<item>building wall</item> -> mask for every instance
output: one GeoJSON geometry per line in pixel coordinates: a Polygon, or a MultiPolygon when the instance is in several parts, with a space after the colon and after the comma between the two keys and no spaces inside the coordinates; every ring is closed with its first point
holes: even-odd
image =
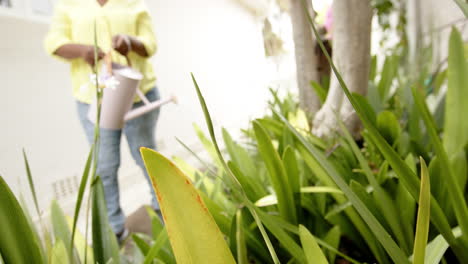
{"type": "MultiPolygon", "coordinates": [[[[179,105],[167,105],[162,110],[157,130],[157,140],[162,152],[168,155],[187,155],[176,141],[176,137],[195,149],[199,149],[192,127],[193,122],[205,127],[203,117],[189,73],[194,73],[205,96],[216,126],[223,126],[233,131],[246,126],[249,119],[264,111],[268,92],[260,22],[234,0],[205,0],[199,1],[183,0],[161,1],[152,0],[147,2],[152,15],[159,46],[158,54],[152,59],[158,79],[158,84],[163,96],[176,95],[179,99],[179,105]]],[[[74,179],[80,176],[89,149],[76,115],[75,102],[71,95],[70,81],[67,65],[48,57],[43,50],[42,43],[49,24],[21,13],[12,15],[0,11],[0,30],[2,37],[0,44],[0,73],[2,93],[0,107],[0,173],[15,192],[29,196],[21,150],[26,149],[38,192],[40,203],[44,209],[51,199],[63,190],[67,193],[77,187],[74,179]]],[[[131,159],[125,140],[122,140],[122,165],[120,173],[123,182],[142,182],[143,178],[131,159]]],[[[74,194],[64,198],[73,200],[74,194]]],[[[122,189],[129,187],[124,183],[122,189]]]]}

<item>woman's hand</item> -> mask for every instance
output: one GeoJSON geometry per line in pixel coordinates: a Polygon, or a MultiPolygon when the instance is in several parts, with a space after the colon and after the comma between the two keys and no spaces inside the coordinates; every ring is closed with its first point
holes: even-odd
{"type": "MultiPolygon", "coordinates": [[[[92,66],[94,66],[95,59],[94,56],[94,46],[90,45],[76,44],[65,44],[57,49],[54,53],[56,55],[66,59],[72,59],[81,58],[87,63],[92,66]]],[[[100,50],[102,49],[98,48],[97,51],[97,58],[98,60],[102,59],[105,55],[106,54],[100,50]]]]}
{"type": "Polygon", "coordinates": [[[112,47],[123,56],[127,56],[127,55],[132,49],[132,39],[127,35],[121,34],[117,34],[112,37],[112,47]]]}
{"type": "MultiPolygon", "coordinates": [[[[95,60],[95,50],[94,46],[88,45],[84,46],[83,45],[81,56],[85,61],[87,63],[92,66],[94,66],[95,60]]],[[[98,46],[97,51],[97,57],[98,61],[104,58],[105,54],[98,46]]]]}
{"type": "Polygon", "coordinates": [[[127,56],[130,51],[132,51],[142,57],[148,57],[148,53],[144,45],[138,38],[123,34],[117,34],[112,37],[112,44],[113,48],[123,56],[127,56]]]}

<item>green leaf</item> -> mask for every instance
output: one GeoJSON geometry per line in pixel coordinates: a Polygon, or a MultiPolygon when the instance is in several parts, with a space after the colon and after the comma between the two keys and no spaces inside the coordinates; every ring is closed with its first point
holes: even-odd
{"type": "MultiPolygon", "coordinates": [[[[81,233],[77,230],[75,234],[74,242],[74,246],[77,252],[78,256],[79,262],[73,262],[76,263],[94,263],[94,257],[93,259],[92,249],[81,233]]],[[[69,229],[71,229],[73,225],[73,219],[68,216],[65,216],[69,229]]]]}
{"type": "MultiPolygon", "coordinates": [[[[39,218],[39,226],[36,227],[29,212],[29,210],[24,199],[24,198],[20,192],[19,197],[19,203],[22,209],[28,224],[28,225],[32,227],[33,234],[32,232],[33,238],[31,239],[44,242],[41,244],[40,242],[40,249],[44,256],[46,259],[48,255],[49,257],[52,250],[52,239],[51,234],[48,230],[44,224],[42,220],[42,217],[39,218]],[[37,229],[41,229],[43,237],[40,240],[40,236],[37,229]],[[44,245],[45,247],[42,246],[44,245]]],[[[47,262],[49,260],[44,259],[44,262],[47,262]]]]}
{"type": "Polygon", "coordinates": [[[368,101],[367,98],[359,94],[355,93],[352,94],[353,97],[360,106],[361,108],[362,106],[362,112],[359,112],[362,114],[366,116],[368,121],[372,123],[374,126],[376,123],[376,119],[377,119],[375,111],[374,112],[373,108],[368,101]]]}
{"type": "MultiPolygon", "coordinates": [[[[75,206],[71,236],[70,245],[73,245],[76,231],[76,227],[78,220],[79,214],[81,207],[85,190],[90,173],[91,163],[92,165],[92,159],[94,148],[94,144],[93,144],[90,149],[87,159],[80,182],[79,190],[78,191],[77,198],[75,206]]],[[[65,240],[65,243],[67,243],[67,240],[65,240]]]]}
{"type": "MultiPolygon", "coordinates": [[[[71,236],[68,224],[65,216],[62,210],[56,200],[53,200],[51,206],[51,221],[54,234],[56,240],[60,240],[61,242],[66,241],[71,241],[71,236]]],[[[76,261],[80,258],[75,254],[77,253],[73,245],[67,243],[62,246],[64,246],[68,255],[67,259],[76,261]]]]}
{"type": "MultiPolygon", "coordinates": [[[[330,193],[343,194],[339,189],[331,187],[321,186],[309,186],[307,187],[302,187],[300,190],[301,193],[330,193]]],[[[278,202],[276,195],[272,194],[263,197],[255,202],[255,205],[259,207],[263,207],[277,204],[278,202]]]]}
{"type": "Polygon", "coordinates": [[[27,174],[28,181],[30,189],[34,203],[36,211],[39,217],[41,216],[36,193],[34,182],[31,174],[30,167],[28,161],[27,156],[24,149],[23,150],[23,156],[26,170],[27,174]]]}
{"type": "Polygon", "coordinates": [[[371,58],[371,60],[369,72],[369,80],[373,81],[375,78],[377,71],[377,56],[375,55],[374,54],[371,58]]]}
{"type": "MultiPolygon", "coordinates": [[[[149,250],[145,258],[144,263],[145,264],[149,264],[153,263],[153,261],[157,256],[164,245],[166,244],[168,239],[169,239],[168,234],[165,227],[149,250]]],[[[190,263],[196,263],[194,262],[187,262],[190,263]]],[[[176,258],[177,260],[177,256],[176,254],[176,258]]]]}
{"type": "Polygon", "coordinates": [[[196,133],[200,141],[203,145],[205,149],[208,153],[214,163],[218,164],[220,167],[220,161],[217,155],[216,149],[214,145],[205,135],[201,129],[198,125],[194,123],[193,126],[196,133]]]}
{"type": "Polygon", "coordinates": [[[210,135],[216,151],[219,158],[223,166],[229,177],[227,178],[236,194],[236,190],[240,192],[241,199],[242,199],[254,218],[257,225],[268,248],[268,250],[275,264],[280,263],[275,250],[266,232],[255,208],[251,201],[247,199],[242,191],[240,184],[232,172],[229,168],[222,155],[218,145],[214,131],[213,125],[206,103],[204,98],[197,83],[193,74],[191,74],[192,80],[194,84],[200,104],[202,108],[210,135]]]}
{"type": "MultiPolygon", "coordinates": [[[[397,184],[396,197],[396,209],[398,213],[398,217],[402,226],[406,241],[412,246],[414,243],[414,229],[416,206],[416,202],[402,183],[397,184]]],[[[412,158],[407,158],[407,160],[410,159],[412,158]]],[[[412,248],[409,249],[412,251],[412,248]]],[[[413,156],[408,156],[409,157],[413,156]]]]}
{"type": "Polygon", "coordinates": [[[301,188],[300,181],[300,174],[297,161],[296,155],[293,149],[289,146],[287,146],[283,154],[283,161],[285,169],[287,173],[287,178],[289,179],[290,187],[294,195],[295,192],[296,193],[300,192],[301,188]]]}
{"type": "Polygon", "coordinates": [[[40,243],[33,234],[32,226],[29,225],[25,215],[19,203],[2,176],[0,176],[0,225],[3,233],[0,236],[0,252],[5,263],[24,264],[28,264],[32,263],[37,264],[45,263],[45,259],[41,250],[40,243]]]}
{"type": "Polygon", "coordinates": [[[146,206],[145,208],[147,213],[151,220],[152,230],[153,239],[157,239],[157,238],[160,234],[164,228],[162,221],[151,206],[146,206]]]}
{"type": "Polygon", "coordinates": [[[234,259],[225,241],[223,236],[197,191],[181,170],[176,167],[173,163],[159,153],[146,148],[141,148],[141,154],[157,195],[164,218],[166,226],[170,235],[170,240],[176,259],[178,263],[235,263],[234,259]]]}
{"type": "Polygon", "coordinates": [[[61,239],[57,239],[52,249],[50,263],[53,264],[65,264],[70,263],[69,257],[67,252],[68,252],[63,241],[61,239]]]}
{"type": "MultiPolygon", "coordinates": [[[[35,186],[27,157],[25,150],[23,148],[23,155],[27,176],[29,185],[33,200],[36,212],[39,218],[39,225],[42,230],[44,245],[45,243],[46,253],[52,250],[52,243],[49,232],[43,222],[42,217],[40,210],[36,193],[35,186]]],[[[34,229],[31,218],[26,207],[24,206],[25,215],[27,219],[29,224],[33,227],[33,235],[36,237],[34,238],[39,240],[39,235],[36,229],[34,229]]],[[[41,250],[43,250],[41,243],[41,250]]]]}
{"type": "MultiPolygon", "coordinates": [[[[366,176],[368,181],[374,190],[374,197],[376,208],[373,215],[381,216],[386,222],[382,222],[388,225],[398,241],[403,250],[409,255],[410,249],[410,241],[405,239],[404,233],[401,225],[399,219],[395,217],[398,213],[390,196],[380,185],[371,170],[367,161],[351,135],[342,122],[339,122],[340,127],[347,142],[351,148],[366,176]]],[[[388,114],[382,114],[387,112],[382,112],[379,116],[381,120],[387,119],[387,122],[391,122],[390,120],[394,117],[392,113],[388,114]]],[[[396,139],[399,133],[395,135],[390,131],[391,138],[396,139]]],[[[394,125],[399,127],[398,123],[394,125]]],[[[376,124],[380,124],[378,120],[376,124]]],[[[382,125],[383,127],[387,127],[386,125],[382,125]]],[[[394,130],[390,128],[389,131],[394,130]]],[[[395,122],[397,122],[395,117],[395,122]]]]}
{"type": "Polygon", "coordinates": [[[414,248],[414,264],[424,264],[425,253],[429,230],[430,218],[430,201],[431,197],[430,190],[430,180],[426,164],[422,158],[420,158],[421,166],[421,188],[419,202],[418,215],[417,220],[415,241],[414,248]]]}
{"type": "Polygon", "coordinates": [[[454,173],[453,169],[450,164],[449,159],[436,130],[434,121],[425,103],[421,94],[413,86],[412,90],[415,103],[420,113],[425,124],[432,143],[434,146],[437,156],[441,163],[441,167],[446,174],[446,183],[450,186],[449,197],[455,212],[456,217],[463,232],[462,239],[466,247],[468,244],[468,209],[461,187],[458,183],[457,177],[454,173]]]}
{"type": "Polygon", "coordinates": [[[382,70],[380,74],[381,76],[380,80],[378,84],[378,89],[380,96],[381,101],[384,102],[390,97],[390,94],[389,94],[392,82],[397,72],[398,66],[398,57],[394,56],[387,56],[384,63],[382,70]]]}
{"type": "Polygon", "coordinates": [[[307,263],[312,264],[327,264],[329,263],[326,258],[323,252],[320,248],[315,240],[314,236],[302,225],[299,225],[299,233],[301,242],[307,259],[307,263]]]}
{"type": "Polygon", "coordinates": [[[132,234],[132,238],[137,246],[140,250],[145,257],[148,253],[150,249],[150,247],[140,236],[136,234],[132,234]]]}
{"type": "Polygon", "coordinates": [[[388,111],[382,111],[377,117],[377,127],[382,136],[385,138],[390,145],[393,145],[394,143],[398,138],[401,132],[400,126],[398,121],[396,117],[392,112],[388,111]]]}
{"type": "Polygon", "coordinates": [[[249,199],[256,200],[262,196],[266,194],[266,193],[260,182],[260,179],[257,177],[258,173],[254,163],[248,154],[246,150],[241,147],[234,142],[228,132],[224,128],[222,132],[225,144],[232,161],[232,163],[228,162],[228,166],[230,167],[234,174],[241,184],[246,194],[249,199]]]}
{"type": "Polygon", "coordinates": [[[242,211],[239,209],[236,214],[236,238],[237,258],[237,263],[240,264],[248,264],[249,262],[247,256],[247,250],[244,231],[245,229],[243,223],[242,211]]]}
{"type": "MultiPolygon", "coordinates": [[[[439,235],[435,238],[427,245],[425,259],[425,264],[438,264],[442,261],[441,260],[449,246],[449,245],[446,241],[442,235],[439,235]]],[[[453,233],[456,238],[460,237],[461,235],[461,231],[460,227],[457,227],[453,229],[453,233]]]]}
{"type": "Polygon", "coordinates": [[[467,17],[468,19],[468,3],[464,2],[461,0],[454,0],[457,4],[463,13],[464,13],[466,19],[467,17]]]}
{"type": "MultiPolygon", "coordinates": [[[[282,225],[280,225],[281,221],[287,224],[292,225],[283,219],[278,217],[275,218],[269,214],[265,213],[258,209],[256,209],[260,218],[267,228],[278,240],[281,244],[290,254],[292,256],[297,259],[301,263],[305,263],[306,259],[303,251],[293,238],[284,230],[282,225]]],[[[297,226],[291,225],[295,228],[297,226]]]]}
{"type": "MultiPolygon", "coordinates": [[[[383,250],[378,243],[375,236],[372,233],[368,226],[353,208],[351,208],[347,202],[346,198],[341,195],[331,193],[331,196],[336,200],[338,204],[345,206],[344,211],[349,218],[353,225],[359,232],[349,232],[348,235],[352,236],[357,233],[363,237],[378,260],[384,264],[385,258],[383,250]]],[[[329,187],[338,187],[331,177],[328,171],[323,168],[320,161],[316,160],[315,155],[310,150],[311,146],[315,151],[320,152],[314,146],[309,144],[305,138],[304,138],[283,118],[282,120],[299,140],[303,144],[298,144],[297,147],[301,154],[305,162],[313,172],[318,179],[325,185],[329,187]]],[[[355,243],[360,240],[354,239],[355,243]]]]}
{"type": "Polygon", "coordinates": [[[320,102],[322,105],[325,101],[327,96],[327,91],[322,85],[315,81],[311,81],[310,83],[316,94],[317,95],[320,102]]]}
{"type": "Polygon", "coordinates": [[[101,180],[98,175],[92,184],[92,232],[93,250],[95,261],[98,263],[106,263],[112,259],[115,264],[119,263],[120,258],[119,256],[117,240],[115,235],[111,229],[108,220],[106,204],[104,194],[104,188],[101,180]]]}
{"type": "Polygon", "coordinates": [[[464,52],[463,41],[459,32],[454,28],[453,28],[450,36],[448,62],[448,87],[446,95],[445,120],[443,142],[447,153],[456,153],[467,145],[468,141],[468,121],[462,113],[468,113],[468,105],[466,102],[466,98],[468,98],[468,89],[466,89],[468,82],[468,67],[464,52]]]}
{"type": "Polygon", "coordinates": [[[281,216],[292,223],[297,224],[297,217],[293,194],[289,182],[284,165],[272,143],[271,140],[266,131],[258,122],[254,121],[253,124],[258,146],[258,150],[266,166],[269,173],[271,183],[278,198],[278,208],[281,216]]]}
{"type": "MultiPolygon", "coordinates": [[[[340,227],[338,226],[333,226],[335,227],[331,228],[323,239],[323,241],[330,245],[331,247],[335,248],[339,248],[340,239],[341,235],[340,227]]],[[[330,261],[330,263],[335,263],[336,253],[336,252],[328,250],[326,251],[325,251],[330,261]]]]}

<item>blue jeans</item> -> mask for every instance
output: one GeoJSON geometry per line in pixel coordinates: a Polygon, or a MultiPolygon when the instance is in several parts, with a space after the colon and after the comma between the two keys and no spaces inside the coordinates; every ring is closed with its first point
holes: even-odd
{"type": "MultiPolygon", "coordinates": [[[[132,156],[138,166],[142,169],[151,191],[152,201],[152,207],[159,210],[159,205],[139,151],[140,147],[144,147],[156,149],[154,133],[160,110],[159,108],[127,122],[122,130],[104,129],[100,128],[100,141],[97,174],[101,177],[104,187],[106,203],[107,204],[108,216],[111,227],[115,233],[119,233],[124,229],[125,217],[120,205],[119,186],[117,173],[120,165],[120,146],[122,131],[127,139],[132,156]]],[[[89,106],[88,104],[77,102],[77,107],[80,120],[86,134],[89,143],[92,144],[94,139],[94,125],[87,117],[89,106]]],[[[160,99],[159,91],[156,87],[148,92],[146,96],[149,101],[155,101],[160,99]]],[[[141,106],[143,102],[133,104],[133,108],[141,106]]]]}

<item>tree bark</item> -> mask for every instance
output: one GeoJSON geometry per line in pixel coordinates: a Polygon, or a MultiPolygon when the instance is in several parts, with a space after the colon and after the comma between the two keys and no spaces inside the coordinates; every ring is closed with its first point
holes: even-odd
{"type": "MultiPolygon", "coordinates": [[[[333,30],[332,35],[333,57],[333,61],[351,92],[363,95],[367,93],[370,58],[371,21],[373,12],[369,1],[364,0],[338,0],[333,2],[333,30]]],[[[361,125],[360,121],[353,108],[344,94],[334,73],[331,78],[330,89],[326,100],[323,106],[317,113],[314,119],[312,132],[319,137],[328,138],[333,137],[338,128],[337,118],[340,118],[355,138],[359,138],[361,125]]]]}
{"type": "MultiPolygon", "coordinates": [[[[310,84],[311,81],[319,81],[319,75],[317,67],[317,56],[315,53],[315,41],[310,25],[308,21],[303,7],[302,0],[291,0],[290,13],[292,24],[294,44],[295,44],[296,72],[300,107],[307,113],[310,118],[320,109],[320,102],[318,97],[310,84]]],[[[311,0],[307,0],[308,10],[311,15],[314,15],[311,0]]]]}

